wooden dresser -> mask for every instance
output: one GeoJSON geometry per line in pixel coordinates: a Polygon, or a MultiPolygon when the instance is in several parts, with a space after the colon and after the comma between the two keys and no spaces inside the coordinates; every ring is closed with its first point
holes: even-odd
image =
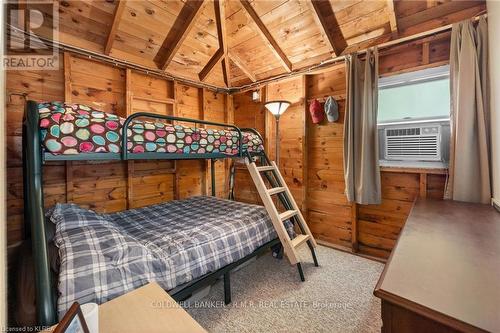
{"type": "Polygon", "coordinates": [[[382,299],[382,332],[395,332],[399,333],[414,332],[500,332],[500,213],[490,206],[449,201],[420,200],[415,203],[396,245],[376,286],[374,295],[382,299]]]}

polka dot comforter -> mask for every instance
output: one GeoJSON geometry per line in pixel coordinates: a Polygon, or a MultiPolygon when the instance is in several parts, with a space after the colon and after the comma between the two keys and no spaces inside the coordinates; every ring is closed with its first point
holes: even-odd
{"type": "MultiPolygon", "coordinates": [[[[80,104],[74,104],[58,102],[46,102],[38,105],[42,143],[46,151],[55,154],[110,153],[118,153],[122,150],[121,143],[122,125],[126,119],[80,104]]],[[[220,130],[188,127],[179,125],[172,125],[162,121],[147,121],[133,120],[129,125],[127,132],[128,141],[127,146],[128,151],[133,153],[156,152],[186,154],[201,154],[222,153],[228,155],[234,155],[238,154],[239,145],[237,132],[229,130],[220,130]]],[[[253,152],[263,151],[263,145],[259,137],[253,133],[243,132],[243,150],[253,152]]]]}

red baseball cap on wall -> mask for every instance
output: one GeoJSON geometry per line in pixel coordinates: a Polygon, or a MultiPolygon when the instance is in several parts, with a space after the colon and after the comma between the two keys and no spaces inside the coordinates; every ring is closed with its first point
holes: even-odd
{"type": "Polygon", "coordinates": [[[324,119],[324,112],[319,101],[317,100],[313,100],[315,101],[311,102],[309,109],[311,115],[312,121],[315,124],[317,124],[323,121],[324,119]]]}

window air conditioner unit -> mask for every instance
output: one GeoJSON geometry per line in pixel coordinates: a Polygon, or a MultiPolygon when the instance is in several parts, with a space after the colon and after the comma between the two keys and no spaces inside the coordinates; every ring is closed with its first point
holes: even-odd
{"type": "Polygon", "coordinates": [[[384,134],[385,140],[383,148],[385,160],[440,161],[442,160],[441,137],[443,131],[441,125],[426,125],[414,126],[389,126],[384,129],[384,134]]]}

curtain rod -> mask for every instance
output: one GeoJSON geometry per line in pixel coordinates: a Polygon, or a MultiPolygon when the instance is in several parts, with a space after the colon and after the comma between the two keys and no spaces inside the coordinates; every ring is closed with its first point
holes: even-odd
{"type": "MultiPolygon", "coordinates": [[[[337,65],[345,60],[346,55],[341,55],[334,58],[325,60],[318,64],[289,73],[280,74],[276,76],[236,87],[231,87],[230,93],[242,92],[259,88],[264,85],[289,78],[303,74],[319,70],[323,70],[337,65]]],[[[450,30],[452,29],[452,24],[443,26],[420,33],[392,40],[356,51],[360,55],[365,54],[368,49],[375,47],[382,49],[427,37],[450,30]]],[[[487,18],[487,13],[482,13],[470,19],[470,20],[477,21],[483,17],[487,18]]],[[[383,37],[380,36],[373,39],[383,37]]]]}

